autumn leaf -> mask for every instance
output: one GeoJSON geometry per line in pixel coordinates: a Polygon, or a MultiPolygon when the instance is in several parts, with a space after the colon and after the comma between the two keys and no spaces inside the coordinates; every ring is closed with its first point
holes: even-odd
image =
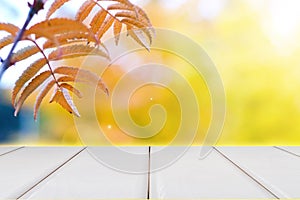
{"type": "Polygon", "coordinates": [[[57,10],[67,2],[71,0],[55,0],[54,3],[52,3],[46,15],[46,18],[49,19],[53,13],[57,10]]]}
{"type": "Polygon", "coordinates": [[[36,73],[47,63],[46,59],[44,59],[42,58],[32,63],[22,74],[16,82],[12,92],[12,104],[15,105],[15,100],[17,95],[22,88],[26,83],[28,81],[35,76],[36,73]]]}
{"type": "Polygon", "coordinates": [[[5,31],[9,33],[14,36],[16,36],[16,35],[20,30],[18,27],[12,24],[8,23],[0,23],[0,30],[5,31]]]}
{"type": "Polygon", "coordinates": [[[108,59],[109,59],[109,57],[106,52],[103,51],[98,48],[96,48],[86,45],[73,45],[69,46],[62,47],[59,49],[55,50],[49,54],[48,59],[52,61],[64,59],[80,57],[85,56],[93,56],[91,55],[104,57],[108,59]]]}
{"type": "Polygon", "coordinates": [[[11,64],[15,64],[15,63],[23,60],[39,52],[39,48],[34,45],[30,46],[28,46],[21,49],[15,53],[13,55],[11,60],[11,64]]]}
{"type": "Polygon", "coordinates": [[[66,75],[73,77],[75,81],[86,82],[91,84],[95,84],[96,83],[98,88],[99,88],[103,91],[108,95],[110,94],[106,85],[98,75],[94,73],[87,70],[77,68],[69,67],[61,66],[63,67],[59,67],[53,71],[56,73],[66,75]]]}
{"type": "Polygon", "coordinates": [[[81,92],[77,89],[71,85],[66,83],[63,83],[59,85],[61,86],[59,87],[64,88],[74,93],[78,98],[82,98],[83,96],[81,92]]]}
{"type": "Polygon", "coordinates": [[[28,35],[33,34],[38,38],[40,37],[53,38],[53,36],[61,34],[64,34],[68,32],[89,32],[89,29],[82,23],[78,21],[72,19],[62,18],[54,18],[52,19],[43,21],[30,27],[25,33],[25,35],[28,35]]]}
{"type": "Polygon", "coordinates": [[[115,40],[116,45],[118,45],[120,37],[120,35],[122,28],[122,23],[118,21],[115,21],[114,24],[114,30],[113,28],[114,32],[115,40]]]}
{"type": "Polygon", "coordinates": [[[67,89],[63,88],[59,88],[61,89],[57,89],[54,94],[50,101],[50,103],[55,102],[59,104],[66,110],[70,113],[76,115],[74,116],[80,117],[80,115],[75,105],[74,104],[72,99],[67,89]]]}
{"type": "Polygon", "coordinates": [[[14,36],[10,35],[9,35],[1,39],[0,40],[0,49],[1,49],[6,46],[13,43],[14,41],[14,36]]]}
{"type": "Polygon", "coordinates": [[[101,10],[97,12],[97,13],[93,18],[90,24],[92,32],[96,34],[100,28],[102,25],[103,27],[103,23],[106,18],[107,14],[107,12],[105,10],[101,9],[101,10]]]}
{"type": "MultiPolygon", "coordinates": [[[[50,17],[66,3],[73,0],[53,0],[46,14],[46,19],[34,24],[28,28],[27,27],[32,18],[32,12],[22,28],[9,23],[0,23],[0,30],[9,34],[0,39],[0,50],[3,48],[13,44],[7,60],[1,59],[5,64],[5,70],[9,67],[16,63],[21,65],[23,60],[31,61],[31,63],[18,78],[12,91],[12,103],[15,108],[15,115],[17,115],[25,101],[35,90],[39,89],[34,106],[34,119],[37,119],[37,114],[42,102],[50,91],[55,90],[50,102],[56,102],[69,112],[79,117],[79,113],[73,102],[70,92],[82,99],[82,94],[78,89],[74,87],[74,83],[79,82],[87,83],[95,86],[109,95],[108,89],[106,85],[98,75],[90,71],[74,67],[66,66],[54,67],[52,61],[58,61],[80,57],[91,56],[98,56],[109,59],[109,53],[104,44],[100,42],[109,29],[113,30],[116,45],[119,45],[120,35],[123,28],[127,29],[128,35],[132,37],[137,43],[149,50],[152,39],[155,34],[154,30],[148,17],[144,11],[139,7],[126,0],[106,0],[109,4],[105,6],[102,0],[84,0],[76,13],[75,19],[50,17]],[[24,41],[34,43],[16,51],[14,50],[18,43],[23,43],[24,41]],[[36,54],[43,57],[36,60],[31,58],[36,54]],[[87,26],[82,22],[87,22],[87,26]],[[43,44],[42,49],[39,44],[43,44]]],[[[39,5],[38,10],[42,9],[45,1],[39,1],[39,5]]],[[[35,8],[30,7],[33,11],[37,14],[35,8]]]]}
{"type": "Polygon", "coordinates": [[[66,45],[70,45],[75,44],[81,42],[92,42],[97,43],[96,38],[91,35],[91,34],[84,32],[80,32],[74,31],[76,32],[70,32],[66,33],[53,37],[55,39],[46,40],[46,41],[43,46],[43,49],[53,48],[57,47],[57,45],[61,46],[66,45]]]}
{"type": "Polygon", "coordinates": [[[95,5],[96,5],[95,1],[91,0],[86,0],[88,1],[85,1],[79,9],[76,15],[75,19],[82,22],[83,21],[85,20],[92,10],[95,5]]]}
{"type": "Polygon", "coordinates": [[[129,35],[139,44],[145,48],[149,51],[150,51],[150,47],[146,40],[145,36],[142,34],[141,30],[136,30],[131,28],[133,27],[128,26],[128,30],[127,28],[128,35],[129,35]]]}
{"type": "Polygon", "coordinates": [[[46,71],[44,72],[43,72],[37,76],[26,86],[17,102],[15,108],[15,112],[14,114],[16,117],[20,109],[24,102],[32,92],[44,82],[51,74],[51,72],[50,71],[46,71]]]}
{"type": "Polygon", "coordinates": [[[34,109],[34,120],[38,119],[37,118],[37,114],[41,104],[46,95],[48,94],[51,89],[55,84],[56,83],[55,80],[53,80],[51,81],[43,87],[37,97],[35,102],[34,109]]]}

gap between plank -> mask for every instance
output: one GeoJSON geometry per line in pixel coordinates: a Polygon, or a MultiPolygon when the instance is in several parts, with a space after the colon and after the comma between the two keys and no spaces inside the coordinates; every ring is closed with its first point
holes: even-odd
{"type": "Polygon", "coordinates": [[[250,178],[260,186],[273,196],[277,199],[281,199],[280,198],[264,185],[254,177],[245,170],[232,160],[228,157],[215,147],[212,148],[214,149],[223,157],[231,163],[236,167],[250,178]]]}
{"type": "Polygon", "coordinates": [[[4,156],[5,155],[16,151],[20,149],[24,148],[24,146],[20,147],[19,147],[11,150],[4,153],[0,154],[0,156],[4,156]]]}
{"type": "Polygon", "coordinates": [[[150,183],[151,173],[151,146],[149,146],[148,153],[148,169],[147,184],[147,199],[150,199],[150,187],[151,181],[150,183]]]}
{"type": "Polygon", "coordinates": [[[288,150],[281,147],[276,146],[272,146],[275,148],[279,150],[294,156],[299,157],[300,157],[300,155],[297,154],[293,152],[288,150]]]}
{"type": "Polygon", "coordinates": [[[37,186],[49,177],[60,169],[65,165],[76,157],[86,149],[88,147],[85,147],[81,149],[81,150],[76,153],[71,157],[56,168],[47,175],[44,177],[31,187],[15,199],[19,199],[21,198],[37,186]]]}

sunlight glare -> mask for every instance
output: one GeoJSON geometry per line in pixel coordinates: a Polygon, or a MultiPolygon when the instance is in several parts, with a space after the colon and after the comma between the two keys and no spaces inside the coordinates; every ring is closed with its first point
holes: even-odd
{"type": "Polygon", "coordinates": [[[289,53],[295,49],[298,45],[295,41],[299,33],[300,15],[299,9],[300,9],[300,0],[269,0],[269,11],[266,18],[263,23],[264,28],[266,33],[270,39],[274,46],[275,46],[280,50],[286,52],[284,53],[289,53]]]}
{"type": "Polygon", "coordinates": [[[171,4],[170,1],[171,0],[160,0],[160,4],[161,2],[165,8],[173,10],[174,8],[174,10],[177,9],[185,3],[186,3],[186,0],[172,0],[171,4]]]}
{"type": "Polygon", "coordinates": [[[198,9],[201,14],[202,17],[208,20],[211,20],[217,17],[223,9],[227,2],[227,0],[201,0],[198,5],[198,9]]]}

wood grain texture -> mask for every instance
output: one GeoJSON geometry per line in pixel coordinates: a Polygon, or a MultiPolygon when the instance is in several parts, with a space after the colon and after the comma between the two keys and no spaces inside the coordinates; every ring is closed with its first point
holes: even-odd
{"type": "Polygon", "coordinates": [[[299,156],[300,158],[300,147],[298,146],[282,146],[280,147],[275,147],[283,150],[284,150],[290,153],[296,155],[294,156],[299,156]]]}
{"type": "MultiPolygon", "coordinates": [[[[248,198],[275,198],[272,195],[224,158],[214,150],[205,159],[199,160],[200,152],[200,148],[195,147],[191,147],[179,160],[170,166],[153,173],[151,177],[151,198],[182,199],[191,198],[195,199],[204,198],[248,198]]],[[[154,165],[158,166],[160,162],[168,158],[170,154],[166,154],[166,158],[162,157],[158,158],[153,157],[151,161],[154,165]]],[[[175,153],[180,147],[172,147],[175,153]]],[[[153,146],[154,152],[156,147],[153,146]]]]}
{"type": "Polygon", "coordinates": [[[217,148],[242,168],[254,177],[280,198],[300,198],[300,192],[299,188],[300,184],[300,158],[296,156],[290,154],[279,149],[272,147],[219,147],[217,148]]]}
{"type": "Polygon", "coordinates": [[[200,147],[191,147],[181,156],[173,156],[186,149],[182,147],[169,147],[168,151],[162,153],[163,147],[151,147],[150,162],[149,166],[149,147],[90,147],[86,149],[82,147],[26,147],[17,149],[17,147],[0,147],[0,187],[0,199],[108,199],[146,199],[149,185],[149,198],[184,199],[217,198],[272,198],[300,198],[299,186],[300,182],[300,158],[298,154],[298,147],[214,147],[213,151],[204,159],[200,159],[200,147]],[[130,170],[139,172],[146,171],[139,174],[129,173],[130,170]],[[150,166],[150,181],[148,177],[148,170],[150,166]]]}
{"type": "Polygon", "coordinates": [[[0,149],[0,156],[2,156],[15,151],[24,147],[15,147],[1,146],[0,149]]]}
{"type": "Polygon", "coordinates": [[[68,148],[58,147],[52,148],[48,147],[38,148],[30,147],[26,147],[0,157],[0,199],[16,199],[22,194],[50,173],[62,163],[81,149],[78,147],[66,147],[68,148]]]}
{"type": "MultiPolygon", "coordinates": [[[[108,198],[119,199],[145,199],[147,191],[147,174],[131,174],[124,171],[118,171],[103,164],[92,156],[90,151],[86,150],[79,155],[67,164],[60,170],[46,179],[45,181],[33,190],[25,195],[24,198],[33,199],[104,199],[108,198]]],[[[94,147],[92,152],[101,153],[106,153],[106,156],[110,157],[110,152],[113,152],[112,148],[108,147],[94,147]]],[[[148,148],[138,148],[133,147],[134,151],[142,153],[147,152],[148,148]]],[[[147,166],[146,158],[143,162],[136,161],[134,165],[143,165],[147,166]]],[[[118,159],[116,155],[113,159],[118,159]]],[[[127,149],[132,150],[129,146],[127,149]]]]}

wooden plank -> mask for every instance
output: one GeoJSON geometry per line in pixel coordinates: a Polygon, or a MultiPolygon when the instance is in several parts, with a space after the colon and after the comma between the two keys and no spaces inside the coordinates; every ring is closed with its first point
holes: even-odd
{"type": "Polygon", "coordinates": [[[276,147],[278,146],[274,147],[285,151],[288,153],[294,154],[296,156],[300,156],[300,147],[298,146],[282,146],[278,147],[280,146],[276,147]]]}
{"type": "Polygon", "coordinates": [[[73,155],[78,152],[82,148],[76,147],[70,147],[66,148],[58,147],[54,148],[46,147],[32,147],[28,148],[26,147],[0,157],[0,199],[15,199],[17,198],[45,177],[73,155]]]}
{"type": "MultiPolygon", "coordinates": [[[[200,153],[200,149],[197,147],[191,147],[178,161],[166,168],[156,171],[151,174],[151,185],[150,189],[151,193],[151,198],[182,199],[194,198],[198,199],[203,198],[253,198],[273,198],[275,197],[248,176],[214,150],[205,158],[201,160],[199,159],[200,153]]],[[[159,155],[158,147],[153,147],[153,149],[156,153],[151,154],[151,163],[152,167],[159,168],[160,163],[170,158],[172,151],[164,155],[159,155]]],[[[172,147],[174,154],[182,147],[172,147]]]]}
{"type": "MultiPolygon", "coordinates": [[[[115,166],[111,168],[100,163],[106,160],[99,161],[90,154],[91,147],[89,149],[83,152],[67,164],[60,170],[56,173],[52,175],[24,196],[24,198],[33,199],[103,199],[110,198],[117,199],[135,199],[146,198],[147,189],[146,185],[147,181],[147,174],[130,174],[130,173],[114,170],[115,166]]],[[[121,170],[123,165],[122,160],[127,161],[123,158],[114,154],[114,148],[110,147],[93,147],[93,153],[105,153],[106,158],[110,158],[111,160],[120,161],[121,170]]],[[[147,153],[147,147],[126,147],[131,152],[147,153]]],[[[144,159],[134,161],[130,159],[130,162],[134,162],[134,165],[140,165],[145,168],[147,165],[147,157],[145,153],[144,159]]]]}
{"type": "Polygon", "coordinates": [[[218,149],[234,162],[274,193],[277,197],[282,198],[300,198],[300,192],[299,188],[300,184],[300,158],[276,148],[272,147],[218,147],[218,149]]]}
{"type": "Polygon", "coordinates": [[[9,153],[13,152],[19,149],[24,148],[22,147],[14,147],[0,146],[0,156],[2,156],[9,153]]]}

